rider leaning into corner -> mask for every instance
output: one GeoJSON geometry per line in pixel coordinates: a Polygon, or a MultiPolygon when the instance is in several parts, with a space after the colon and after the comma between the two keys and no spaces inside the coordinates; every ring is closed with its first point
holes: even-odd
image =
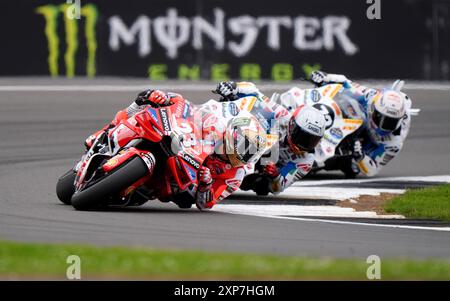
{"type": "MultiPolygon", "coordinates": [[[[250,164],[261,156],[265,149],[266,136],[259,123],[251,114],[243,114],[242,118],[225,120],[218,115],[213,116],[207,111],[201,115],[203,119],[213,118],[216,122],[207,124],[202,119],[203,143],[212,147],[211,155],[207,157],[198,172],[198,187],[194,200],[198,210],[209,209],[238,189],[245,175],[244,165],[250,164]]],[[[112,122],[101,130],[88,138],[85,143],[88,148],[97,135],[107,129],[116,125],[122,120],[127,119],[150,105],[167,106],[173,105],[185,99],[179,94],[162,92],[164,91],[150,89],[139,93],[136,99],[125,109],[118,112],[112,122]]]]}
{"type": "Polygon", "coordinates": [[[399,153],[408,134],[411,120],[411,99],[404,93],[400,91],[403,82],[397,81],[392,88],[387,88],[379,90],[370,88],[359,84],[348,79],[344,75],[334,74],[330,74],[320,71],[314,71],[311,75],[311,81],[318,87],[330,84],[338,83],[343,85],[343,92],[358,102],[359,108],[353,112],[355,118],[364,120],[364,126],[359,138],[354,143],[353,148],[352,169],[357,174],[361,173],[367,176],[373,176],[379,173],[382,168],[399,153]]]}
{"type": "MultiPolygon", "coordinates": [[[[241,106],[240,109],[249,111],[259,119],[264,119],[260,124],[272,125],[276,125],[277,134],[279,138],[278,149],[278,161],[265,163],[261,170],[246,176],[240,188],[243,190],[253,190],[260,195],[266,195],[270,192],[274,194],[279,194],[296,181],[299,180],[308,174],[312,167],[314,162],[314,148],[323,136],[325,128],[325,119],[322,113],[314,108],[301,106],[290,112],[284,107],[263,95],[253,83],[245,82],[230,82],[220,82],[214,92],[222,96],[224,100],[234,100],[248,96],[258,96],[263,100],[249,108],[241,106]]],[[[272,129],[267,127],[265,132],[269,133],[272,129]]]]}

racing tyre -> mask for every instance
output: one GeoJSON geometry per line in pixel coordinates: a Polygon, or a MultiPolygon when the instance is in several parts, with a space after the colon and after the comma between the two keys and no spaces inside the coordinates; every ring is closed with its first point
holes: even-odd
{"type": "Polygon", "coordinates": [[[73,207],[78,210],[87,210],[92,209],[102,204],[104,200],[113,195],[118,193],[131,185],[143,177],[148,173],[148,168],[141,158],[136,157],[119,167],[112,173],[107,175],[102,179],[93,185],[73,195],[71,201],[73,207]]]}
{"type": "Polygon", "coordinates": [[[76,177],[76,173],[72,170],[69,170],[59,178],[56,187],[56,193],[58,198],[63,204],[70,205],[72,196],[75,192],[74,183],[76,177]]]}
{"type": "Polygon", "coordinates": [[[346,179],[355,179],[357,176],[359,174],[352,169],[351,164],[350,165],[346,164],[341,170],[344,174],[346,179]]]}

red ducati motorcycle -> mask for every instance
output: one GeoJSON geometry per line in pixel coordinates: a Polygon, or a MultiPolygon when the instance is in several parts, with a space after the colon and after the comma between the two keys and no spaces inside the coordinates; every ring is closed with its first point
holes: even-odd
{"type": "Polygon", "coordinates": [[[198,183],[197,178],[197,172],[208,155],[200,145],[201,139],[201,123],[197,125],[194,121],[194,106],[187,101],[180,101],[173,105],[165,107],[148,107],[132,117],[121,121],[114,127],[98,135],[92,144],[75,167],[59,178],[56,189],[58,198],[65,204],[70,204],[78,210],[87,210],[105,206],[136,206],[141,205],[151,199],[158,199],[164,202],[174,201],[180,208],[188,208],[192,206],[198,183]]]}

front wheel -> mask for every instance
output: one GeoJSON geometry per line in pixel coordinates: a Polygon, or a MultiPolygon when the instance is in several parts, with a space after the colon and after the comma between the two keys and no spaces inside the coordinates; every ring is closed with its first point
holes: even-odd
{"type": "Polygon", "coordinates": [[[69,170],[59,178],[56,187],[56,193],[59,200],[63,203],[67,205],[71,205],[71,198],[75,191],[74,184],[76,176],[76,174],[73,170],[69,170]]]}
{"type": "Polygon", "coordinates": [[[355,179],[359,173],[353,169],[353,164],[351,159],[350,159],[346,161],[345,161],[341,169],[341,170],[344,174],[346,179],[355,179]]]}
{"type": "Polygon", "coordinates": [[[117,194],[148,174],[148,168],[141,158],[136,157],[119,167],[112,173],[107,175],[102,179],[93,185],[73,195],[71,201],[74,208],[78,210],[89,210],[103,203],[104,200],[111,196],[117,194]]]}

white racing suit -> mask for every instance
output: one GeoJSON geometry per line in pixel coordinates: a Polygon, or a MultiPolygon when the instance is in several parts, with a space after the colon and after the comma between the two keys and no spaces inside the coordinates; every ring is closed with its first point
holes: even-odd
{"type": "MultiPolygon", "coordinates": [[[[411,119],[411,101],[407,96],[406,113],[400,127],[396,130],[392,132],[385,132],[372,125],[372,121],[368,119],[368,108],[370,95],[377,92],[377,90],[366,87],[354,82],[352,82],[342,75],[328,74],[329,80],[325,85],[335,83],[339,83],[343,85],[339,92],[349,96],[356,101],[351,103],[355,106],[350,109],[349,118],[365,120],[360,138],[362,139],[363,153],[363,158],[358,161],[353,160],[352,167],[355,172],[363,174],[367,176],[374,176],[379,173],[380,169],[384,166],[398,154],[402,148],[409,131],[411,119]]],[[[301,94],[305,97],[309,97],[314,94],[312,89],[300,89],[295,87],[282,94],[280,98],[281,104],[290,111],[296,110],[295,107],[304,103],[293,104],[291,100],[294,98],[289,95],[297,95],[296,99],[302,99],[301,94]]]]}
{"type": "MultiPolygon", "coordinates": [[[[266,194],[270,192],[277,194],[283,191],[297,180],[303,178],[311,169],[314,162],[314,154],[305,152],[298,154],[292,152],[287,141],[287,134],[288,126],[291,114],[287,109],[271,100],[262,94],[253,83],[245,82],[237,83],[237,95],[238,99],[235,102],[239,109],[252,113],[260,122],[267,132],[268,136],[277,137],[277,141],[271,149],[270,154],[266,154],[258,163],[263,166],[270,161],[275,163],[280,175],[274,179],[265,176],[264,184],[261,185],[261,194],[266,194]],[[268,188],[268,192],[263,190],[268,188]]],[[[247,175],[245,180],[241,189],[247,190],[252,188],[245,189],[248,183],[255,180],[258,170],[252,168],[247,170],[247,175]]],[[[260,177],[264,174],[259,170],[260,177]]]]}

